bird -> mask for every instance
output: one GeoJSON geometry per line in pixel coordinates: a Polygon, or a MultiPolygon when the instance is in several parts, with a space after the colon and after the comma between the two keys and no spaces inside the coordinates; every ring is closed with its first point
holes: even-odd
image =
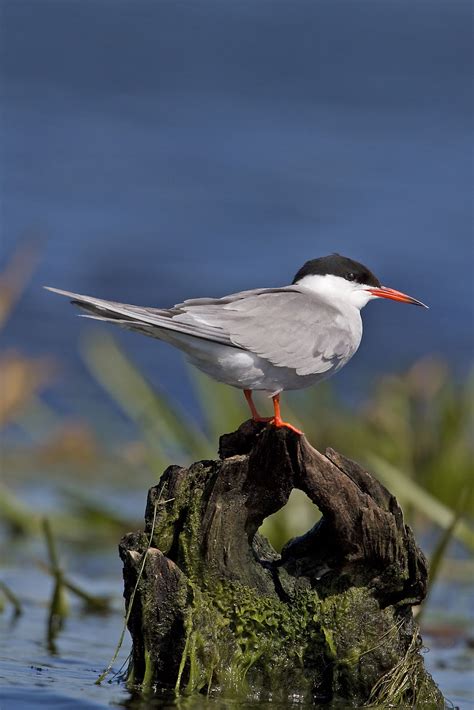
{"type": "Polygon", "coordinates": [[[299,269],[290,285],[247,290],[216,298],[209,297],[189,299],[168,308],[143,307],[106,300],[50,287],[44,288],[66,297],[86,312],[85,317],[112,323],[166,342],[183,351],[190,363],[216,380],[242,390],[254,421],[269,423],[277,428],[285,427],[299,435],[303,433],[281,417],[280,398],[281,392],[309,387],[335,374],[348,363],[359,347],[363,331],[360,311],[370,300],[382,298],[429,308],[424,303],[399,291],[382,285],[378,278],[364,265],[350,258],[335,254],[309,260],[299,269]],[[264,390],[273,399],[273,417],[261,417],[251,396],[255,390],[264,390]]]}

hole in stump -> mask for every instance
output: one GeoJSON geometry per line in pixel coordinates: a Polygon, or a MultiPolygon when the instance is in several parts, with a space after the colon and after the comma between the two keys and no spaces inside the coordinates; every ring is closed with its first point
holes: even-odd
{"type": "Polygon", "coordinates": [[[266,537],[275,550],[280,553],[283,547],[290,539],[304,534],[310,530],[321,517],[321,513],[317,506],[314,504],[304,492],[297,489],[293,489],[286,505],[275,513],[266,518],[258,530],[259,533],[266,537]]]}

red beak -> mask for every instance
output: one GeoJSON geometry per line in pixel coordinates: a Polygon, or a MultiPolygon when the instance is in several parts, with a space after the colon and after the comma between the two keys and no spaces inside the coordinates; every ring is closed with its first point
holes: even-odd
{"type": "Polygon", "coordinates": [[[388,299],[411,304],[421,306],[428,309],[428,306],[420,301],[399,291],[383,286],[377,288],[368,288],[367,290],[375,296],[388,299]]]}

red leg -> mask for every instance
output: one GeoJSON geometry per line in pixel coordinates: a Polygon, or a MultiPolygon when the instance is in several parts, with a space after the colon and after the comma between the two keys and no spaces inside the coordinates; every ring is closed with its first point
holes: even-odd
{"type": "Polygon", "coordinates": [[[275,427],[279,428],[284,427],[290,430],[299,435],[304,433],[289,423],[283,421],[281,417],[280,406],[280,394],[277,394],[272,397],[274,408],[274,417],[272,422],[275,427]]]}
{"type": "Polygon", "coordinates": [[[274,418],[269,418],[261,417],[258,412],[253,401],[252,396],[252,391],[244,388],[244,394],[251,411],[253,420],[260,422],[265,422],[272,421],[274,418]]]}

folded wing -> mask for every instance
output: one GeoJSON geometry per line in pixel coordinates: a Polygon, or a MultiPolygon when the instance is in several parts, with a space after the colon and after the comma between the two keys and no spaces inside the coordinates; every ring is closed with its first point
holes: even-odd
{"type": "Polygon", "coordinates": [[[279,289],[267,289],[242,293],[217,301],[188,301],[176,307],[182,311],[172,319],[185,323],[192,322],[225,333],[233,345],[257,354],[277,366],[293,368],[300,375],[323,373],[348,360],[354,352],[358,345],[343,326],[340,312],[306,289],[292,286],[279,289]]]}
{"type": "Polygon", "coordinates": [[[49,289],[70,298],[72,302],[87,311],[94,318],[115,323],[124,327],[158,338],[167,330],[169,341],[174,332],[253,352],[277,366],[292,368],[300,375],[325,372],[346,362],[357,348],[359,342],[354,342],[342,325],[339,311],[328,304],[306,289],[296,286],[289,286],[277,289],[262,289],[240,292],[220,299],[206,298],[188,300],[169,309],[156,309],[114,302],[56,289],[49,289]]]}

